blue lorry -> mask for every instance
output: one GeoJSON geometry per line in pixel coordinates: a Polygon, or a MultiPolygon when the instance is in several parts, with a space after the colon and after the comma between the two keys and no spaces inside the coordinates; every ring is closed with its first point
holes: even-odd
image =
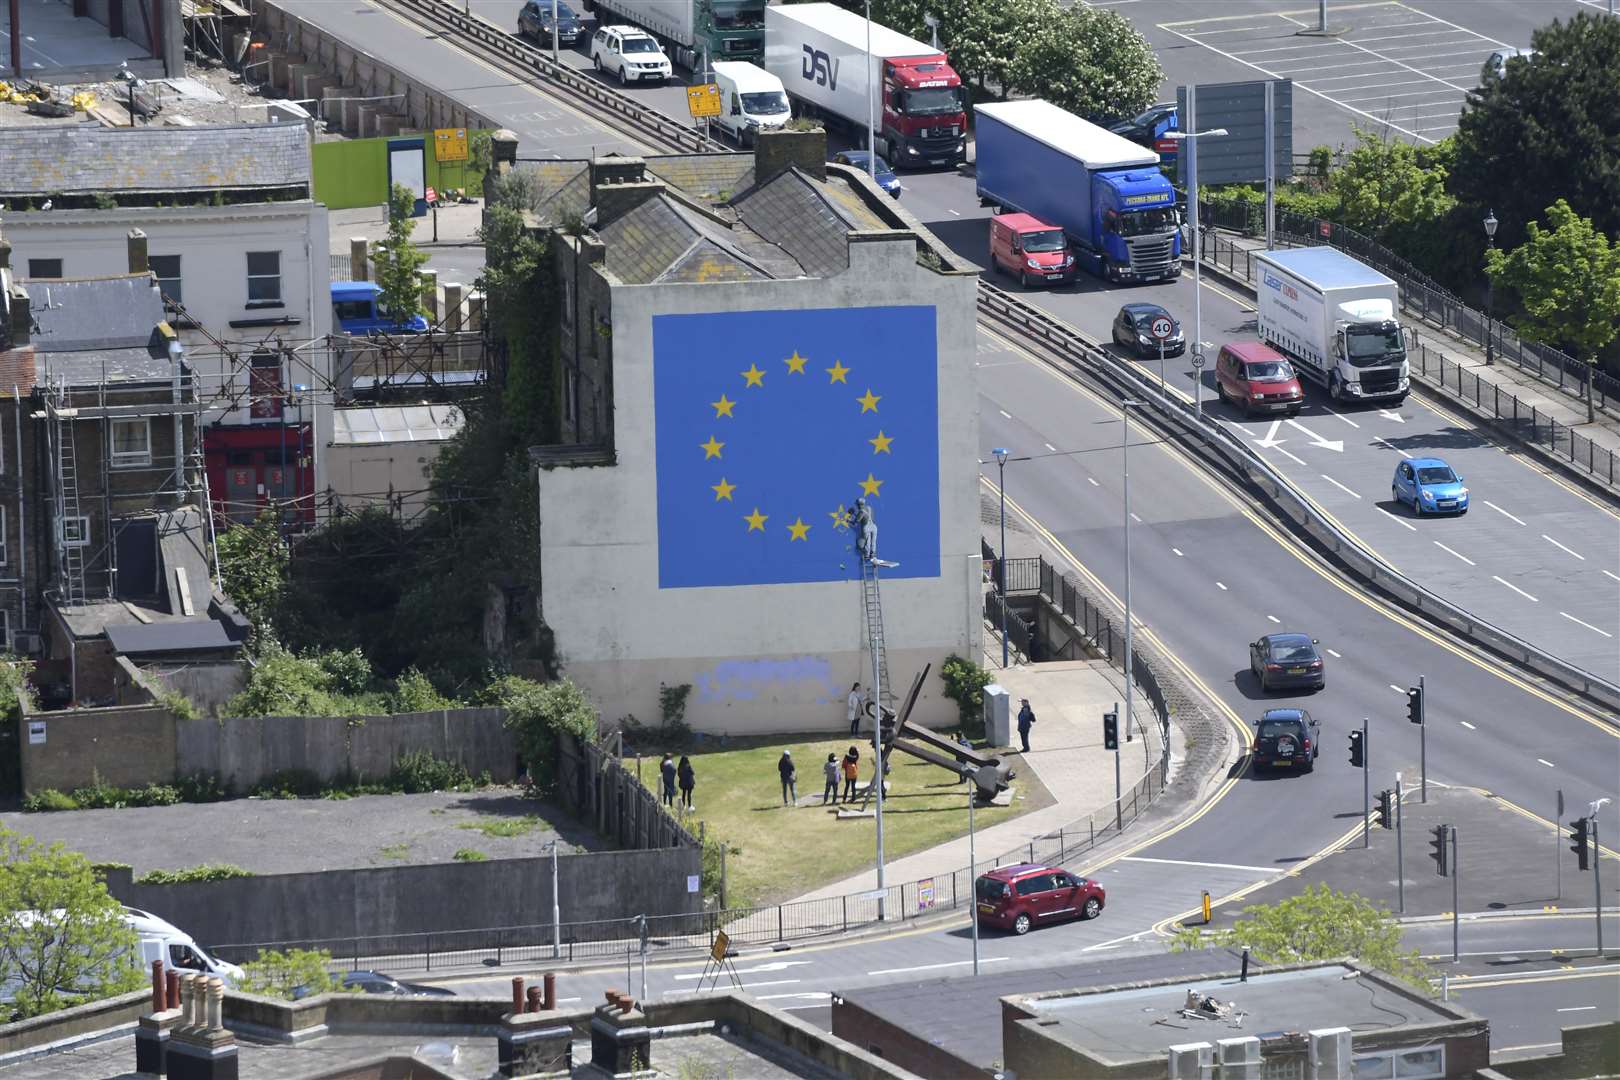
{"type": "Polygon", "coordinates": [[[330,297],[333,305],[334,325],[344,334],[363,336],[373,332],[386,334],[425,333],[428,329],[427,320],[418,313],[403,323],[398,323],[382,314],[377,304],[382,289],[376,283],[368,281],[333,281],[330,285],[330,297]]]}
{"type": "Polygon", "coordinates": [[[1091,273],[1119,283],[1174,279],[1181,273],[1181,241],[1175,189],[1159,170],[1159,155],[1045,101],[1029,100],[980,105],[975,111],[977,191],[981,204],[1026,213],[1063,228],[1074,246],[1079,264],[1091,273]]]}

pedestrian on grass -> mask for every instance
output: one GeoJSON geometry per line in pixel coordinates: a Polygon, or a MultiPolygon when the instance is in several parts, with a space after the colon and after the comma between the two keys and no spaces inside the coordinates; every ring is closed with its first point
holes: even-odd
{"type": "Polygon", "coordinates": [[[1024,697],[1021,701],[1021,707],[1017,720],[1017,727],[1021,742],[1021,753],[1030,753],[1029,736],[1031,727],[1037,721],[1028,699],[1024,697]]]}
{"type": "Polygon", "coordinates": [[[842,766],[844,781],[844,801],[853,802],[859,767],[859,751],[856,745],[851,745],[842,759],[842,766]]]}
{"type": "Polygon", "coordinates": [[[676,794],[677,767],[671,754],[666,751],[660,765],[662,800],[665,806],[673,807],[676,794]]]}
{"type": "Polygon", "coordinates": [[[850,735],[857,735],[859,731],[859,725],[864,699],[861,689],[861,684],[857,681],[852,686],[847,698],[846,711],[846,718],[850,726],[850,735]]]}
{"type": "Polygon", "coordinates": [[[794,805],[797,799],[796,790],[796,770],[790,751],[785,749],[778,763],[778,767],[782,788],[783,805],[794,805]]]}
{"type": "Polygon", "coordinates": [[[683,755],[678,765],[677,774],[684,809],[693,810],[692,794],[695,787],[695,772],[689,758],[683,755]]]}
{"type": "Polygon", "coordinates": [[[829,752],[824,767],[824,781],[823,804],[825,805],[830,802],[835,804],[838,800],[840,775],[841,771],[834,753],[829,752]]]}

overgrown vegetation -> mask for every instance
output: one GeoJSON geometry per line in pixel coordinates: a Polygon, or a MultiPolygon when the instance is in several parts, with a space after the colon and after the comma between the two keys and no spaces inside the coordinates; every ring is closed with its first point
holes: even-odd
{"type": "Polygon", "coordinates": [[[466,848],[456,850],[452,857],[454,861],[463,862],[477,862],[488,861],[489,855],[477,849],[466,848]]]}
{"type": "Polygon", "coordinates": [[[483,695],[483,703],[500,706],[506,710],[506,726],[514,732],[520,755],[528,769],[530,784],[537,792],[550,793],[555,783],[556,734],[568,733],[583,741],[594,741],[597,733],[596,712],[582,691],[568,678],[545,684],[515,676],[506,676],[496,681],[483,695]]]}
{"type": "Polygon", "coordinates": [[[983,736],[983,689],[992,682],[994,677],[991,672],[958,655],[952,654],[941,664],[940,677],[945,685],[945,694],[957,704],[959,723],[964,733],[974,738],[983,736]]]}
{"type": "Polygon", "coordinates": [[[44,812],[172,805],[183,801],[180,790],[173,786],[153,783],[130,789],[120,788],[106,783],[93,771],[91,784],[66,793],[53,789],[44,789],[24,797],[22,808],[25,812],[44,812]]]}
{"type": "Polygon", "coordinates": [[[300,996],[312,996],[328,993],[359,992],[358,987],[344,987],[340,977],[331,972],[332,958],[326,950],[291,949],[284,952],[273,950],[262,951],[257,958],[242,965],[244,972],[242,988],[247,993],[288,1000],[300,996]]]}
{"type": "Polygon", "coordinates": [[[456,827],[460,829],[477,831],[490,838],[510,839],[526,835],[539,826],[540,822],[536,816],[526,815],[518,818],[494,818],[469,822],[458,823],[456,827]]]}
{"type": "Polygon", "coordinates": [[[225,716],[344,716],[377,715],[454,708],[458,703],[442,694],[420,670],[409,666],[392,683],[375,675],[369,659],[360,649],[311,651],[297,656],[270,638],[261,645],[258,661],[244,690],[225,704],[222,711],[225,716]]]}
{"type": "Polygon", "coordinates": [[[134,885],[165,885],[207,881],[216,881],[255,876],[254,872],[232,864],[203,864],[175,870],[156,869],[134,878],[134,885]]]}

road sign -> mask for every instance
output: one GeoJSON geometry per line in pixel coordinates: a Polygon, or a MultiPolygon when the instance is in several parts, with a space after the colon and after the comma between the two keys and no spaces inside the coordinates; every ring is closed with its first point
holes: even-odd
{"type": "Polygon", "coordinates": [[[1153,319],[1150,326],[1150,332],[1155,339],[1162,341],[1166,340],[1172,335],[1174,328],[1172,320],[1166,316],[1158,316],[1153,319]]]}
{"type": "Polygon", "coordinates": [[[717,963],[724,962],[730,943],[729,936],[723,931],[717,931],[710,952],[711,959],[717,963]]]}
{"type": "Polygon", "coordinates": [[[715,117],[721,115],[721,97],[719,87],[714,84],[702,84],[687,88],[688,107],[692,118],[699,119],[715,117]]]}
{"type": "Polygon", "coordinates": [[[1205,356],[1200,352],[1194,352],[1191,362],[1195,369],[1201,369],[1205,364],[1205,356]]]}
{"type": "Polygon", "coordinates": [[[434,129],[435,160],[439,162],[456,161],[466,162],[469,158],[468,132],[466,128],[434,129]]]}
{"type": "MultiPolygon", "coordinates": [[[[1199,130],[1227,129],[1227,136],[1197,140],[1198,179],[1201,186],[1233,182],[1262,182],[1265,177],[1265,80],[1196,85],[1196,119],[1199,130]]],[[[1291,176],[1293,164],[1292,121],[1292,81],[1277,79],[1274,91],[1274,132],[1273,149],[1276,179],[1280,182],[1291,176]]],[[[1181,121],[1185,126],[1187,115],[1186,86],[1178,87],[1177,96],[1181,121]]],[[[1186,182],[1187,154],[1176,156],[1180,181],[1186,182]]]]}

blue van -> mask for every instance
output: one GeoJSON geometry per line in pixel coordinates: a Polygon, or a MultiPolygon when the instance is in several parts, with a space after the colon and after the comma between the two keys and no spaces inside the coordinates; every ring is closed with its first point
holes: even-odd
{"type": "Polygon", "coordinates": [[[395,323],[385,318],[378,309],[378,299],[382,290],[374,281],[335,281],[329,286],[336,327],[344,334],[363,336],[372,333],[425,333],[429,328],[427,320],[420,314],[415,315],[406,323],[395,323]]]}

